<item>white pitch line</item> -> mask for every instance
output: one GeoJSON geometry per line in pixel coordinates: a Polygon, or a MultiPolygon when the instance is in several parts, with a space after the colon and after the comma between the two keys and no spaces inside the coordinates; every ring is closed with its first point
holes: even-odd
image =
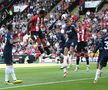
{"type": "MultiPolygon", "coordinates": [[[[94,78],[85,78],[81,79],[70,80],[58,81],[52,82],[40,83],[27,85],[14,86],[2,88],[0,88],[0,90],[11,89],[24,87],[35,86],[43,85],[54,84],[62,83],[71,82],[79,81],[90,80],[94,78]]],[[[108,77],[101,77],[104,78],[108,78],[108,77]]]]}

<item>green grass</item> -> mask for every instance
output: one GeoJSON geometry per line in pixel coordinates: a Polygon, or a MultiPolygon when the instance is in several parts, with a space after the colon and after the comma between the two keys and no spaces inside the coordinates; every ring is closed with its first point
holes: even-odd
{"type": "Polygon", "coordinates": [[[108,80],[108,72],[107,70],[108,68],[103,69],[102,78],[100,78],[98,82],[95,84],[93,84],[93,79],[95,74],[96,66],[95,64],[91,64],[90,67],[90,71],[88,72],[86,72],[86,68],[85,64],[81,64],[80,66],[80,70],[78,72],[74,72],[74,70],[75,66],[71,67],[73,68],[68,70],[69,72],[67,77],[65,79],[63,76],[63,71],[59,69],[61,68],[58,66],[44,67],[38,68],[40,67],[26,68],[15,68],[15,72],[17,76],[18,79],[22,79],[23,81],[24,82],[18,85],[4,85],[4,69],[0,69],[0,90],[73,90],[71,89],[76,90],[107,90],[108,88],[108,84],[107,86],[108,80]]]}

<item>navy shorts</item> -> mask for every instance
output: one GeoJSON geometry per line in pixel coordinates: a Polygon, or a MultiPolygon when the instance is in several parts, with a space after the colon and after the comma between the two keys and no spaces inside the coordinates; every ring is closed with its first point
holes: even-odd
{"type": "Polygon", "coordinates": [[[36,40],[36,38],[40,38],[41,39],[45,38],[45,32],[39,31],[32,31],[31,34],[31,38],[34,40],[36,40]]]}
{"type": "Polygon", "coordinates": [[[99,62],[101,66],[106,67],[108,59],[108,55],[103,55],[101,56],[100,57],[99,62]]]}
{"type": "Polygon", "coordinates": [[[75,39],[68,39],[65,44],[65,47],[70,48],[71,47],[75,47],[77,44],[77,40],[75,39]]]}
{"type": "Polygon", "coordinates": [[[98,58],[97,62],[99,63],[102,55],[101,54],[100,52],[98,58]]]}
{"type": "Polygon", "coordinates": [[[78,42],[77,47],[77,52],[81,52],[82,51],[87,52],[87,42],[78,42]]]}
{"type": "Polygon", "coordinates": [[[5,51],[3,55],[4,59],[4,63],[8,65],[12,65],[13,63],[12,57],[12,53],[6,52],[5,51]]]}

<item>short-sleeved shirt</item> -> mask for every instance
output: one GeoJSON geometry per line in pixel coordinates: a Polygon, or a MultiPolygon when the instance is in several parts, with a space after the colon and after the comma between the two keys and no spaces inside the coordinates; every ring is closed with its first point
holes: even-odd
{"type": "Polygon", "coordinates": [[[32,21],[31,31],[40,31],[42,26],[43,26],[43,23],[44,19],[39,17],[39,16],[36,15],[32,17],[33,23],[32,21]]]}
{"type": "Polygon", "coordinates": [[[5,64],[11,65],[13,63],[12,58],[12,50],[13,44],[10,43],[10,40],[13,40],[13,36],[11,32],[8,32],[6,38],[6,44],[4,48],[3,57],[4,55],[4,60],[5,64]]]}
{"type": "Polygon", "coordinates": [[[77,41],[77,33],[74,28],[73,26],[66,26],[65,30],[67,35],[69,39],[76,39],[77,41]]]}
{"type": "Polygon", "coordinates": [[[12,48],[13,44],[10,43],[10,40],[13,40],[13,36],[11,32],[8,32],[6,38],[6,44],[4,48],[4,51],[10,53],[8,52],[12,53],[12,48]]]}

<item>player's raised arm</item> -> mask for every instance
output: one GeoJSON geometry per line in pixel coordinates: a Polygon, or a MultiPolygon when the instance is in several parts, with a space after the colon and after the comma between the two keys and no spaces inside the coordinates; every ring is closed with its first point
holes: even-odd
{"type": "Polygon", "coordinates": [[[28,21],[27,26],[27,32],[25,33],[29,34],[30,29],[30,25],[33,21],[33,18],[32,18],[28,21]]]}

